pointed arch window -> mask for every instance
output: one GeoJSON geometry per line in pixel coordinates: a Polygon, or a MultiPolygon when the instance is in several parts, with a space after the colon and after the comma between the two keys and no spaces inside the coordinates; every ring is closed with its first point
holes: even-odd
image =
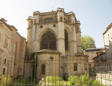
{"type": "Polygon", "coordinates": [[[56,37],[55,36],[52,32],[48,31],[50,32],[46,32],[42,37],[40,44],[40,49],[45,49],[56,50],[56,37]]]}
{"type": "Polygon", "coordinates": [[[65,35],[65,50],[68,50],[68,33],[65,29],[64,33],[65,35]]]}

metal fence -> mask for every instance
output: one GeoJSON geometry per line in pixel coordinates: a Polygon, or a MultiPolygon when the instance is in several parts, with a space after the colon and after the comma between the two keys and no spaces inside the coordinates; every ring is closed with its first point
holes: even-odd
{"type": "Polygon", "coordinates": [[[104,64],[102,65],[97,67],[96,72],[96,79],[102,81],[100,82],[106,86],[112,86],[112,65],[110,64],[104,64]]]}

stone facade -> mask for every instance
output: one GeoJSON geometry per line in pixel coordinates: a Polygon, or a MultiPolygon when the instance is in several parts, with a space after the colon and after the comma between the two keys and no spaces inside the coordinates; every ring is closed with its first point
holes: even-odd
{"type": "Polygon", "coordinates": [[[50,75],[63,76],[63,77],[71,75],[78,75],[88,72],[88,60],[87,56],[82,53],[81,46],[81,38],[80,23],[76,18],[74,13],[73,12],[67,13],[64,12],[64,9],[60,8],[58,8],[57,11],[47,12],[41,13],[38,11],[34,12],[32,18],[31,15],[28,19],[28,28],[27,47],[27,54],[25,66],[26,73],[24,74],[28,74],[25,76],[30,76],[32,73],[31,69],[33,64],[33,57],[36,56],[37,58],[37,75],[38,79],[40,79],[45,76],[50,75]],[[29,68],[29,72],[28,70],[29,68]]]}
{"type": "Polygon", "coordinates": [[[107,27],[103,34],[104,42],[105,52],[99,52],[97,56],[97,57],[94,58],[95,65],[96,75],[96,79],[101,80],[104,85],[109,85],[107,86],[112,85],[112,23],[110,23],[107,27]]]}
{"type": "Polygon", "coordinates": [[[108,63],[107,65],[112,65],[112,23],[110,23],[107,27],[104,33],[103,32],[104,44],[106,51],[107,64],[108,63]]]}
{"type": "Polygon", "coordinates": [[[111,52],[112,48],[112,33],[111,35],[112,31],[112,23],[108,25],[104,33],[103,32],[104,43],[105,49],[105,53],[102,53],[98,55],[97,56],[94,60],[96,64],[95,69],[97,70],[95,71],[101,72],[105,72],[106,71],[107,72],[112,71],[111,68],[112,70],[112,50],[111,52]]]}
{"type": "Polygon", "coordinates": [[[26,46],[26,41],[24,37],[23,39],[22,35],[21,37],[17,31],[17,29],[13,26],[7,24],[5,19],[1,18],[3,19],[0,19],[0,75],[9,75],[13,77],[14,78],[18,76],[22,76],[23,75],[24,65],[25,50],[26,46]]]}

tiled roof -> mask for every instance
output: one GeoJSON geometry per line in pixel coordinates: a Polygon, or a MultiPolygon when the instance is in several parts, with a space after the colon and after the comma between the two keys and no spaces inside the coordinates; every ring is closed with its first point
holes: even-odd
{"type": "Polygon", "coordinates": [[[104,48],[93,48],[91,49],[86,49],[85,52],[91,52],[98,51],[104,48]]]}

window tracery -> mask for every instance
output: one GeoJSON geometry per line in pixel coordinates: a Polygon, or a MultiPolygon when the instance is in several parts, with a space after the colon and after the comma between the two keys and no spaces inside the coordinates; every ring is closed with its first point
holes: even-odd
{"type": "Polygon", "coordinates": [[[56,50],[56,39],[55,35],[51,32],[50,31],[46,33],[42,36],[42,38],[40,44],[40,46],[41,44],[40,49],[45,49],[56,50]]]}

